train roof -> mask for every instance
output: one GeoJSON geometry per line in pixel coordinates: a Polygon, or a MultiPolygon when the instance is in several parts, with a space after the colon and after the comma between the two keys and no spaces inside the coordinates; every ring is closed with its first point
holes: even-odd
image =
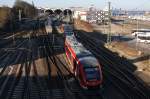
{"type": "Polygon", "coordinates": [[[100,65],[99,64],[95,57],[93,56],[87,56],[89,57],[85,57],[79,58],[79,59],[82,64],[84,64],[84,67],[88,68],[92,67],[96,67],[100,65]]]}
{"type": "Polygon", "coordinates": [[[74,35],[70,36],[66,36],[67,43],[69,43],[69,44],[72,48],[76,54],[77,58],[79,59],[82,64],[84,64],[84,66],[89,66],[90,63],[90,66],[98,66],[98,61],[97,60],[90,51],[89,51],[79,42],[77,40],[74,35]]]}
{"type": "Polygon", "coordinates": [[[133,32],[150,32],[150,29],[132,29],[133,32]]]}
{"type": "Polygon", "coordinates": [[[81,53],[85,55],[90,54],[92,54],[87,50],[86,50],[84,46],[79,42],[77,40],[74,35],[69,35],[71,36],[66,36],[67,43],[72,47],[76,54],[81,54],[81,53]]]}
{"type": "Polygon", "coordinates": [[[68,24],[65,24],[64,27],[64,31],[67,32],[73,32],[73,26],[68,24]]]}
{"type": "Polygon", "coordinates": [[[145,32],[147,33],[138,33],[137,36],[150,37],[150,32],[145,32]]]}

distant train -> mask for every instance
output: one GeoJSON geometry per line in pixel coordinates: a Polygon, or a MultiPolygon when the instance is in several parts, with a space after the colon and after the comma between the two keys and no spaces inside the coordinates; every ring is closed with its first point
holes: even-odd
{"type": "Polygon", "coordinates": [[[74,74],[78,80],[81,86],[82,87],[86,89],[89,88],[96,88],[101,86],[102,84],[102,79],[103,81],[101,66],[98,61],[91,52],[86,49],[82,44],[78,42],[74,35],[70,30],[65,30],[68,28],[65,28],[64,31],[66,36],[65,41],[65,49],[66,55],[69,61],[70,65],[70,69],[74,74]]]}
{"type": "Polygon", "coordinates": [[[136,36],[137,40],[137,42],[146,43],[150,43],[150,29],[133,29],[132,32],[133,32],[132,35],[135,36],[136,36]]]}
{"type": "Polygon", "coordinates": [[[45,23],[45,29],[47,33],[52,33],[52,18],[51,17],[47,17],[47,19],[45,23]]]}

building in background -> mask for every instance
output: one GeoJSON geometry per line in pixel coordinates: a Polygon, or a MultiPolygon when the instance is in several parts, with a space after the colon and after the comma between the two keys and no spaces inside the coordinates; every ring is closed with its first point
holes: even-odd
{"type": "Polygon", "coordinates": [[[105,9],[103,10],[98,10],[92,6],[93,7],[88,8],[90,9],[85,9],[81,7],[75,7],[77,8],[73,7],[72,6],[72,10],[74,14],[73,13],[73,18],[78,19],[89,22],[90,23],[103,24],[107,24],[107,23],[109,19],[108,12],[109,11],[105,9]]]}
{"type": "Polygon", "coordinates": [[[128,17],[129,19],[138,20],[146,21],[150,21],[150,12],[146,11],[148,12],[144,11],[132,11],[133,12],[135,12],[131,14],[131,12],[131,11],[128,11],[128,17]]]}
{"type": "Polygon", "coordinates": [[[126,11],[121,9],[122,8],[118,9],[114,8],[116,9],[112,9],[112,16],[126,16],[127,14],[127,12],[126,11]]]}
{"type": "Polygon", "coordinates": [[[108,16],[108,11],[102,10],[98,10],[93,7],[90,7],[87,13],[87,20],[89,23],[93,23],[102,24],[107,23],[108,19],[109,19],[108,16]]]}
{"type": "Polygon", "coordinates": [[[87,21],[87,11],[83,10],[78,10],[74,11],[74,13],[73,18],[78,19],[85,21],[87,21]]]}

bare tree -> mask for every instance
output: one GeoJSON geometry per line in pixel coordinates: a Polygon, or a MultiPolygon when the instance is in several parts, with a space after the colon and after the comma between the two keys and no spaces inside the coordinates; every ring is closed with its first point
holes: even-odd
{"type": "Polygon", "coordinates": [[[11,8],[4,6],[2,7],[0,7],[0,29],[3,29],[7,26],[5,25],[9,25],[8,24],[11,20],[12,14],[13,16],[11,9],[11,8]]]}
{"type": "Polygon", "coordinates": [[[19,16],[19,11],[20,9],[22,13],[21,14],[22,17],[25,18],[33,18],[37,16],[38,12],[36,8],[34,7],[35,6],[24,1],[18,0],[16,0],[16,1],[13,7],[13,11],[16,16],[15,17],[16,19],[20,19],[19,18],[18,14],[19,16]]]}

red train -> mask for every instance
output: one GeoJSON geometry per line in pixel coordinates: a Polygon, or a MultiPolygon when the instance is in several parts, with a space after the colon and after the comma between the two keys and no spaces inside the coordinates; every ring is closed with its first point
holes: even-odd
{"type": "Polygon", "coordinates": [[[101,86],[102,84],[103,77],[102,76],[101,66],[100,65],[96,58],[95,58],[91,52],[86,49],[85,48],[82,44],[78,42],[73,34],[69,33],[69,36],[66,35],[65,42],[65,49],[66,55],[71,65],[70,66],[71,71],[74,73],[79,82],[81,86],[82,87],[87,89],[88,88],[93,88],[97,87],[96,88],[101,86]]]}

